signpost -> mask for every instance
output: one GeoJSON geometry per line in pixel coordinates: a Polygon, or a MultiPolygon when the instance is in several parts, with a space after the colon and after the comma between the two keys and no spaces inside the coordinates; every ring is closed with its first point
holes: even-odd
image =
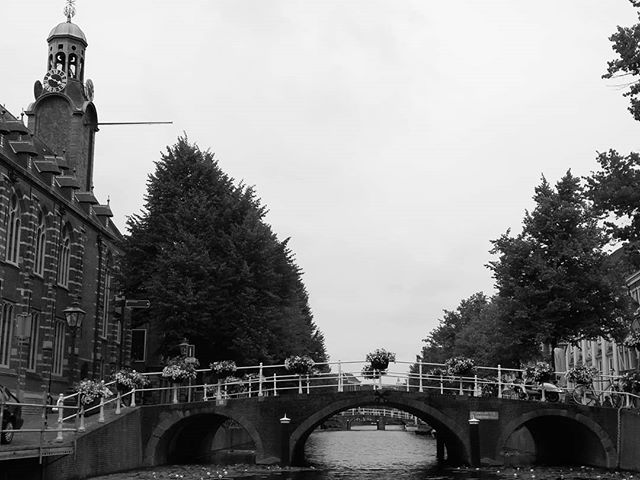
{"type": "Polygon", "coordinates": [[[150,301],[146,299],[140,300],[127,299],[126,301],[125,299],[125,308],[140,309],[148,309],[150,306],[150,301]]]}

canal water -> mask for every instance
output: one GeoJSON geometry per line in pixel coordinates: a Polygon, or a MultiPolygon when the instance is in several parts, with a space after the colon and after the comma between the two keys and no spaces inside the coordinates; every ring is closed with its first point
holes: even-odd
{"type": "Polygon", "coordinates": [[[225,479],[235,478],[249,480],[438,480],[450,479],[461,480],[481,479],[490,480],[557,480],[598,479],[637,480],[640,475],[627,472],[611,472],[580,466],[556,468],[543,467],[497,467],[477,469],[473,468],[460,468],[438,469],[436,462],[436,441],[430,437],[400,430],[377,431],[374,427],[363,427],[349,431],[315,431],[308,439],[305,450],[309,468],[300,470],[284,470],[277,467],[261,467],[234,465],[225,467],[214,465],[177,465],[93,478],[96,480],[194,480],[225,479]]]}

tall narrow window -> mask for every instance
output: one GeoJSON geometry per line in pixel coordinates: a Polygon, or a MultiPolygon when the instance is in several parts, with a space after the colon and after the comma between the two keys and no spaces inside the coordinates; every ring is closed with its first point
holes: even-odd
{"type": "Polygon", "coordinates": [[[19,203],[16,194],[12,195],[9,207],[8,224],[7,232],[6,259],[9,263],[18,264],[20,241],[20,235],[21,225],[19,203]]]}
{"type": "Polygon", "coordinates": [[[39,313],[32,313],[32,320],[31,327],[28,350],[27,369],[31,371],[35,371],[37,364],[37,359],[39,340],[39,313]]]}
{"type": "Polygon", "coordinates": [[[63,372],[64,346],[65,332],[66,326],[64,322],[56,321],[54,329],[53,357],[52,364],[52,375],[61,376],[63,372]]]}
{"type": "Polygon", "coordinates": [[[0,366],[9,367],[10,358],[11,342],[13,335],[13,306],[6,303],[2,306],[0,320],[0,366]]]}
{"type": "Polygon", "coordinates": [[[61,241],[59,249],[58,272],[58,284],[67,288],[69,281],[70,255],[71,238],[68,227],[65,227],[62,232],[61,241]]]}
{"type": "Polygon", "coordinates": [[[107,339],[108,331],[108,323],[109,313],[110,297],[111,283],[112,279],[110,270],[111,268],[111,259],[109,254],[105,262],[104,286],[104,290],[101,327],[102,337],[107,339]]]}
{"type": "Polygon", "coordinates": [[[44,270],[46,246],[46,238],[45,217],[43,212],[41,209],[38,214],[38,224],[36,229],[35,242],[36,243],[35,248],[34,271],[38,276],[43,276],[44,270]]]}

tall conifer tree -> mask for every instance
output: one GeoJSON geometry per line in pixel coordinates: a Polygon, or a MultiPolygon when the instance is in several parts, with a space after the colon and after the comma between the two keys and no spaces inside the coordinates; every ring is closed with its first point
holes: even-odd
{"type": "Polygon", "coordinates": [[[210,152],[201,150],[182,136],[156,163],[156,172],[150,175],[143,211],[127,220],[130,233],[126,240],[123,273],[127,296],[150,299],[152,308],[142,313],[141,321],[147,321],[160,339],[158,355],[170,355],[184,336],[196,345],[197,357],[205,364],[212,360],[232,359],[241,364],[255,364],[259,362],[280,362],[291,354],[309,354],[317,361],[327,360],[323,335],[314,324],[301,274],[286,240],[280,242],[264,219],[266,211],[252,188],[237,184],[222,171],[210,152]]]}

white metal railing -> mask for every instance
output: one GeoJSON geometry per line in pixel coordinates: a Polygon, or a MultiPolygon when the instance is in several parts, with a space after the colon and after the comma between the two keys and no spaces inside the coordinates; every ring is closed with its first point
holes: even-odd
{"type": "MultiPolygon", "coordinates": [[[[56,432],[56,441],[63,441],[63,432],[84,432],[86,414],[98,411],[98,422],[105,422],[105,408],[112,408],[115,414],[120,414],[124,405],[128,400],[130,408],[137,406],[139,399],[147,403],[178,403],[200,401],[212,401],[223,403],[229,399],[298,394],[310,395],[315,392],[392,389],[419,392],[430,392],[455,395],[510,397],[525,375],[523,370],[498,367],[477,367],[474,376],[453,376],[443,373],[444,365],[435,363],[397,361],[382,375],[375,375],[373,379],[362,374],[362,368],[368,363],[360,361],[317,363],[313,374],[301,375],[288,373],[282,364],[238,367],[236,375],[243,375],[242,380],[215,379],[210,369],[198,369],[196,379],[184,384],[171,383],[158,372],[143,373],[151,383],[148,387],[119,392],[108,398],[102,398],[96,405],[84,405],[79,401],[77,392],[69,396],[59,395],[56,405],[19,404],[25,407],[41,407],[44,420],[50,410],[57,412],[57,421],[54,429],[45,424],[41,429],[11,430],[16,433],[31,431],[56,432]],[[417,372],[399,371],[417,364],[417,372]],[[72,422],[74,427],[64,425],[72,422]]],[[[592,390],[598,398],[605,398],[613,392],[608,386],[619,377],[601,375],[594,381],[592,390]]],[[[640,396],[615,390],[615,395],[623,397],[622,406],[632,408],[640,407],[640,396]]],[[[573,385],[565,383],[564,395],[571,395],[573,385]]],[[[564,382],[566,372],[556,372],[556,377],[564,382]]],[[[116,390],[115,381],[106,383],[106,387],[116,390]]],[[[5,403],[0,402],[0,422],[5,403]]]]}

